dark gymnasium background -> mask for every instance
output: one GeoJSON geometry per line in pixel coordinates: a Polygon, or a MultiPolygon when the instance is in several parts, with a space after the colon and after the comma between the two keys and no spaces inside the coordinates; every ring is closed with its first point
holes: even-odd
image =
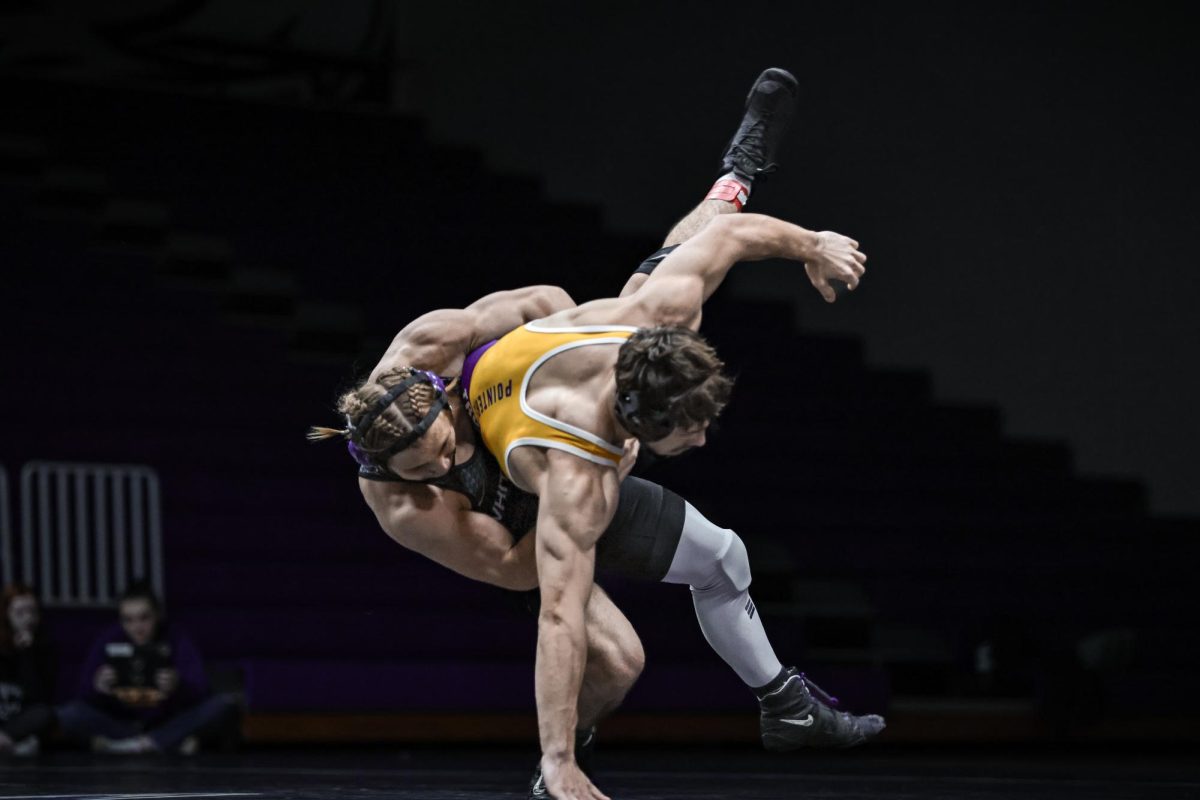
{"type": "MultiPolygon", "coordinates": [[[[794,263],[741,264],[707,308],[704,328],[739,377],[733,403],[707,448],[646,472],[746,539],[755,571],[754,595],[778,650],[856,708],[890,715],[884,742],[1180,746],[1196,742],[1200,448],[1195,25],[1170,5],[1102,3],[453,3],[14,0],[0,7],[0,292],[4,577],[36,583],[62,657],[59,694],[69,696],[88,640],[111,616],[115,578],[79,548],[99,523],[85,465],[147,465],[160,485],[161,544],[119,575],[149,570],[159,554],[169,617],[194,636],[219,681],[245,694],[247,745],[330,742],[533,742],[533,623],[505,593],[469,582],[390,542],[361,500],[342,448],[305,444],[306,425],[334,423],[333,399],[372,366],[396,330],[427,309],[463,305],[494,289],[557,283],[581,300],[610,294],[710,186],[752,80],[767,65],[791,69],[801,81],[801,105],[777,175],[756,189],[750,209],[856,237],[870,258],[862,289],[826,307],[794,263]]],[[[632,584],[600,576],[644,638],[648,669],[608,729],[610,742],[752,744],[756,711],[746,690],[704,643],[683,587],[632,584]]]]}

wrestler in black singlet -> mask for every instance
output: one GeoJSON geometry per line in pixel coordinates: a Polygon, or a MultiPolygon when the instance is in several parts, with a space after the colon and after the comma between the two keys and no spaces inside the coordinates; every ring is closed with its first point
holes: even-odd
{"type": "Polygon", "coordinates": [[[538,498],[517,488],[501,472],[496,461],[486,449],[477,445],[471,457],[461,464],[456,463],[446,475],[424,481],[406,480],[379,466],[359,466],[359,477],[371,480],[430,485],[461,494],[469,499],[473,511],[487,514],[502,524],[518,539],[536,526],[538,498]]]}
{"type": "MultiPolygon", "coordinates": [[[[597,543],[597,567],[631,578],[660,581],[667,573],[682,533],[684,518],[684,501],[678,495],[654,483],[630,476],[621,483],[618,507],[610,524],[597,543]]],[[[420,483],[459,493],[468,498],[472,511],[487,514],[501,523],[518,540],[536,526],[538,496],[520,490],[503,475],[495,458],[481,446],[477,445],[471,457],[464,463],[455,465],[446,475],[426,481],[405,480],[383,468],[359,466],[359,477],[371,480],[406,483],[420,483]]]]}

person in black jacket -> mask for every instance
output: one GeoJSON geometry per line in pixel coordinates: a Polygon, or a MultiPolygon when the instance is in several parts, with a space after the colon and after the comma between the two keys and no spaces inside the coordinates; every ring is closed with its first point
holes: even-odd
{"type": "Polygon", "coordinates": [[[0,754],[35,755],[40,747],[40,737],[50,732],[55,726],[55,716],[50,703],[56,676],[56,659],[54,651],[41,632],[39,604],[31,588],[22,584],[14,584],[4,589],[0,611],[0,754]]]}

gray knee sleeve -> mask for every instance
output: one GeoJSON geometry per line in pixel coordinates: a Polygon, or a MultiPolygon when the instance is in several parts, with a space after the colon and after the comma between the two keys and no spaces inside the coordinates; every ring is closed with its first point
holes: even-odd
{"type": "Polygon", "coordinates": [[[712,590],[721,587],[731,587],[737,592],[745,591],[752,581],[746,547],[738,535],[731,530],[715,526],[688,503],[685,507],[684,529],[664,582],[687,584],[700,591],[712,590]]]}
{"type": "Polygon", "coordinates": [[[746,547],[740,537],[731,530],[718,527],[706,519],[692,505],[686,504],[683,530],[669,570],[664,580],[670,583],[690,585],[693,602],[702,632],[716,653],[752,688],[765,685],[781,671],[782,667],[772,648],[760,616],[749,612],[753,607],[748,590],[752,579],[746,547]]]}
{"type": "Polygon", "coordinates": [[[750,585],[752,580],[747,550],[741,538],[734,531],[729,531],[730,540],[722,555],[717,559],[720,570],[738,592],[746,590],[750,585]]]}

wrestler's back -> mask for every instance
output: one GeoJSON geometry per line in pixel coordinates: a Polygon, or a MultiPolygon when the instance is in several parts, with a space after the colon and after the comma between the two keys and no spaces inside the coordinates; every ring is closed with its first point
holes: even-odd
{"type": "MultiPolygon", "coordinates": [[[[615,400],[615,368],[619,343],[574,349],[555,355],[541,366],[530,381],[527,398],[530,407],[560,421],[586,430],[610,442],[620,444],[621,438],[612,411],[615,400]]],[[[675,282],[660,282],[659,291],[653,293],[640,291],[626,297],[598,299],[558,312],[528,325],[542,330],[565,329],[593,329],[686,324],[693,329],[699,326],[699,304],[686,290],[677,298],[678,304],[662,299],[675,282]]],[[[528,491],[536,491],[530,487],[545,468],[545,451],[538,448],[518,448],[509,458],[509,470],[515,483],[528,491]]]]}
{"type": "Polygon", "coordinates": [[[611,413],[611,399],[616,394],[613,369],[620,347],[637,328],[621,324],[570,325],[578,316],[560,313],[519,327],[468,357],[470,376],[465,378],[470,408],[478,424],[482,440],[514,483],[525,491],[537,493],[547,460],[540,452],[546,448],[562,450],[607,470],[615,467],[622,457],[622,442],[611,413]]]}
{"type": "MultiPolygon", "coordinates": [[[[527,393],[527,402],[531,408],[564,423],[590,432],[610,442],[621,441],[609,409],[615,389],[613,373],[619,345],[609,344],[578,348],[553,356],[536,371],[530,381],[527,393]]],[[[536,492],[537,477],[545,473],[546,451],[535,447],[520,447],[511,452],[508,463],[513,482],[525,491],[536,492]]],[[[549,320],[537,324],[549,324],[549,320]]]]}

